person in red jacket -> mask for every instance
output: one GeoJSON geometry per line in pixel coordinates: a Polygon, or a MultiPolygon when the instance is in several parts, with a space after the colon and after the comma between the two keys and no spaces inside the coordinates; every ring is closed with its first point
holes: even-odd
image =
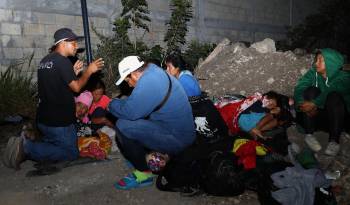
{"type": "Polygon", "coordinates": [[[107,108],[111,100],[106,94],[105,96],[105,85],[102,80],[98,79],[92,83],[92,87],[88,89],[91,91],[93,98],[92,105],[91,105],[88,113],[93,124],[102,125],[106,125],[113,128],[116,120],[107,110],[107,108]]]}

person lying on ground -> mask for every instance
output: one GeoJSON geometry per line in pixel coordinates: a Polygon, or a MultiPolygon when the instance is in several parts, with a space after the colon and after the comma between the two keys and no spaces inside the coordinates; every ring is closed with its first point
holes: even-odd
{"type": "Polygon", "coordinates": [[[280,94],[273,91],[269,91],[263,95],[262,100],[255,103],[239,115],[238,123],[241,130],[250,134],[255,139],[261,138],[266,139],[263,133],[267,131],[271,130],[279,126],[282,126],[291,122],[293,118],[290,112],[290,99],[286,96],[280,94]]]}
{"type": "Polygon", "coordinates": [[[180,84],[174,77],[170,76],[163,70],[154,64],[142,61],[139,56],[128,56],[121,61],[118,66],[120,77],[116,84],[119,85],[122,81],[126,81],[129,85],[134,88],[130,96],[124,99],[113,99],[108,106],[108,110],[117,118],[116,127],[119,149],[126,159],[129,160],[136,170],[116,183],[115,186],[118,189],[128,189],[150,185],[153,183],[153,176],[146,161],[147,154],[154,152],[161,153],[162,155],[171,157],[178,154],[194,142],[195,136],[194,125],[191,108],[184,90],[180,84]]]}
{"type": "Polygon", "coordinates": [[[297,112],[297,122],[301,124],[305,131],[305,142],[312,150],[316,152],[320,151],[322,147],[313,134],[317,130],[326,130],[329,134],[329,141],[325,152],[327,155],[336,156],[340,149],[339,141],[341,133],[346,128],[350,129],[350,119],[349,115],[350,107],[350,73],[342,70],[344,59],[343,55],[337,51],[329,48],[325,48],[317,51],[313,65],[298,81],[294,91],[294,96],[297,112]]]}
{"type": "MultiPolygon", "coordinates": [[[[221,97],[216,100],[214,104],[220,113],[226,124],[229,129],[229,135],[234,136],[238,135],[242,129],[248,132],[255,127],[260,120],[264,117],[267,112],[270,112],[270,110],[263,106],[263,98],[268,99],[262,94],[258,92],[254,94],[246,97],[238,95],[227,96],[221,97]],[[239,124],[239,120],[241,121],[241,125],[239,124]],[[248,115],[242,115],[243,114],[250,114],[248,115]]],[[[273,109],[272,113],[278,111],[283,111],[283,116],[289,116],[286,121],[284,118],[283,121],[289,122],[291,117],[289,101],[288,97],[284,96],[283,99],[283,109],[281,107],[273,109]]],[[[271,121],[271,116],[266,118],[263,122],[264,126],[268,126],[268,124],[264,124],[271,121]]],[[[272,105],[276,104],[276,102],[272,100],[273,104],[272,105]]],[[[278,94],[274,93],[279,96],[283,96],[283,95],[278,94]]],[[[267,127],[263,129],[265,130],[269,128],[267,127]]],[[[269,126],[274,126],[271,123],[269,126]]],[[[276,101],[279,103],[279,100],[276,101]]],[[[256,134],[252,133],[256,136],[256,134]]],[[[279,116],[280,114],[276,115],[279,116]]]]}

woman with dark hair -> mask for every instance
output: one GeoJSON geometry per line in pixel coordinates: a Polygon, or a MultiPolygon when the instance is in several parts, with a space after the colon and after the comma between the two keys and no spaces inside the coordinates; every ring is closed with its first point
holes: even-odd
{"type": "Polygon", "coordinates": [[[201,94],[201,90],[198,82],[192,74],[191,72],[185,69],[185,63],[182,58],[181,56],[170,55],[165,60],[167,71],[170,75],[172,75],[177,78],[184,89],[188,97],[196,96],[200,96],[201,94]]]}
{"type": "Polygon", "coordinates": [[[263,132],[274,129],[276,127],[288,124],[294,120],[290,112],[290,106],[289,97],[285,96],[273,91],[269,91],[263,95],[262,100],[260,100],[255,103],[243,112],[240,115],[238,121],[239,126],[242,131],[248,132],[255,138],[260,137],[264,139],[263,132]]]}
{"type": "Polygon", "coordinates": [[[105,96],[105,86],[104,82],[100,79],[94,79],[96,80],[92,81],[88,89],[92,94],[93,99],[90,107],[88,113],[93,124],[102,126],[105,125],[110,126],[108,127],[114,128],[114,125],[116,121],[116,118],[110,114],[107,110],[107,108],[111,100],[106,94],[105,96]]]}
{"type": "Polygon", "coordinates": [[[187,95],[192,108],[193,117],[196,127],[196,146],[190,148],[193,155],[197,152],[203,154],[204,149],[210,153],[211,149],[209,145],[214,144],[220,141],[228,139],[228,128],[225,123],[219,112],[216,108],[213,103],[205,93],[202,93],[198,82],[189,70],[185,70],[185,63],[181,56],[170,55],[166,58],[165,62],[167,67],[167,72],[177,78],[184,89],[187,95]]]}

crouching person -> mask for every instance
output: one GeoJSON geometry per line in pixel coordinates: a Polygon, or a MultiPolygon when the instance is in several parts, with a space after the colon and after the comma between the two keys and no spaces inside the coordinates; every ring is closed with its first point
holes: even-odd
{"type": "Polygon", "coordinates": [[[37,73],[38,75],[38,91],[39,101],[37,111],[37,126],[43,135],[42,140],[38,142],[30,140],[27,136],[10,138],[5,151],[3,159],[5,166],[18,169],[20,164],[25,158],[40,162],[47,161],[64,161],[73,160],[78,157],[77,138],[77,133],[74,124],[76,120],[75,111],[74,92],[79,92],[86,83],[91,75],[99,70],[103,67],[104,63],[101,58],[89,64],[86,70],[79,79],[76,77],[75,70],[80,70],[83,64],[80,60],[73,66],[68,57],[76,54],[78,47],[78,36],[72,32],[72,30],[67,28],[63,28],[56,31],[54,35],[55,42],[49,54],[41,60],[37,73]]]}
{"type": "MultiPolygon", "coordinates": [[[[113,99],[109,105],[108,109],[118,120],[116,124],[117,130],[117,138],[120,150],[126,159],[129,160],[136,170],[115,184],[116,189],[128,189],[150,185],[153,183],[153,176],[146,160],[150,153],[156,152],[161,154],[163,159],[176,155],[194,142],[195,136],[194,125],[191,107],[188,101],[185,91],[176,79],[168,74],[156,65],[142,61],[138,56],[128,56],[121,61],[118,66],[120,78],[116,84],[119,85],[123,80],[127,82],[129,86],[134,88],[130,96],[125,99],[113,99]]],[[[151,159],[153,168],[155,161],[151,159]]],[[[164,165],[163,161],[160,165],[164,165]]]]}
{"type": "Polygon", "coordinates": [[[300,124],[304,127],[306,135],[305,140],[306,144],[314,151],[316,152],[320,151],[322,147],[313,134],[314,131],[321,129],[325,129],[329,134],[329,143],[325,150],[326,155],[336,156],[340,150],[339,140],[341,133],[345,128],[349,128],[349,121],[350,117],[349,113],[350,109],[350,73],[341,70],[344,63],[344,58],[340,53],[332,49],[321,49],[316,53],[314,65],[298,82],[295,88],[294,96],[298,111],[297,118],[300,124]]]}

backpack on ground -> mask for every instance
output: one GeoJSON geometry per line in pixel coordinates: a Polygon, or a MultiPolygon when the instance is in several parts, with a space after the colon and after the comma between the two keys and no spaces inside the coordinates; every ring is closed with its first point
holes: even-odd
{"type": "Polygon", "coordinates": [[[191,106],[196,128],[196,143],[214,143],[228,137],[228,128],[225,122],[211,100],[205,95],[200,95],[202,96],[198,96],[190,97],[189,99],[191,106]]]}
{"type": "Polygon", "coordinates": [[[164,170],[160,172],[156,180],[156,186],[159,190],[163,191],[172,192],[179,192],[186,196],[192,196],[200,193],[200,189],[199,184],[201,173],[200,167],[198,161],[193,161],[189,163],[182,162],[175,159],[169,161],[164,170]]]}
{"type": "Polygon", "coordinates": [[[181,155],[169,161],[165,168],[159,175],[157,178],[156,185],[159,190],[164,191],[179,192],[184,194],[190,196],[200,193],[204,193],[216,196],[235,196],[244,192],[244,184],[240,177],[241,168],[236,163],[236,159],[232,153],[230,153],[228,147],[232,147],[232,141],[222,140],[224,141],[219,141],[208,146],[203,145],[199,146],[190,147],[181,155]]]}
{"type": "Polygon", "coordinates": [[[217,196],[236,196],[241,194],[245,191],[245,187],[242,175],[243,171],[242,167],[237,165],[237,159],[233,153],[225,153],[218,151],[214,151],[216,152],[212,152],[207,163],[206,163],[202,174],[201,183],[201,187],[204,191],[206,193],[210,195],[217,196]]]}

